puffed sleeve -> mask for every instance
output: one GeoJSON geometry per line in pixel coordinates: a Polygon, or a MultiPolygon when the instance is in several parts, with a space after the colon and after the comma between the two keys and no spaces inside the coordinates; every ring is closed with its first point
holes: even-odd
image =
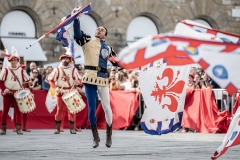
{"type": "Polygon", "coordinates": [[[2,70],[0,74],[0,81],[5,81],[7,76],[7,71],[6,70],[8,69],[5,68],[3,69],[2,70]]]}
{"type": "Polygon", "coordinates": [[[58,76],[59,72],[58,74],[58,70],[59,69],[55,68],[54,69],[50,74],[48,77],[48,81],[55,81],[53,82],[57,81],[58,76]]]}

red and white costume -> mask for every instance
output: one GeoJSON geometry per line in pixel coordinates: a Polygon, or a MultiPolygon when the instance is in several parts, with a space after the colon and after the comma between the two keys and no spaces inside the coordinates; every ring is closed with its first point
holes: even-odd
{"type": "Polygon", "coordinates": [[[21,88],[22,88],[23,84],[23,82],[29,82],[30,80],[30,78],[24,69],[20,68],[22,67],[13,68],[7,67],[9,68],[5,68],[1,71],[0,78],[0,87],[2,91],[3,101],[3,105],[2,119],[2,123],[7,123],[7,117],[10,107],[13,106],[16,114],[16,120],[15,118],[16,123],[21,124],[22,116],[21,112],[20,112],[16,101],[14,97],[14,93],[21,88]],[[6,94],[4,93],[5,89],[7,89],[12,92],[10,94],[6,94]],[[12,74],[11,70],[13,71],[17,78],[12,74]],[[20,81],[20,86],[19,84],[20,81]],[[19,82],[17,81],[19,80],[19,82]],[[17,79],[18,77],[18,80],[17,79]]]}
{"type": "MultiPolygon", "coordinates": [[[[77,81],[81,82],[81,78],[76,68],[70,65],[66,67],[62,65],[61,65],[58,67],[54,68],[53,72],[49,75],[48,79],[51,87],[55,90],[58,88],[59,89],[61,89],[61,93],[59,94],[57,94],[57,112],[55,116],[55,120],[57,121],[61,121],[63,116],[62,117],[63,113],[67,107],[63,101],[62,98],[63,93],[64,93],[70,90],[75,83],[73,82],[77,81]],[[63,69],[66,75],[66,78],[62,70],[63,69]],[[71,86],[69,86],[68,82],[69,80],[70,85],[71,86]],[[67,80],[68,78],[68,81],[67,80]]],[[[74,114],[71,114],[68,109],[68,119],[73,122],[75,121],[74,114]]]]}

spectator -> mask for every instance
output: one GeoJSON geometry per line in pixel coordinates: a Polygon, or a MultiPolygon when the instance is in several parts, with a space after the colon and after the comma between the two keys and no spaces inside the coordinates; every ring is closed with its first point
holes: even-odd
{"type": "Polygon", "coordinates": [[[117,72],[117,66],[112,66],[111,69],[110,76],[111,74],[111,73],[116,74],[117,72]]]}
{"type": "Polygon", "coordinates": [[[123,84],[127,82],[125,75],[124,77],[125,73],[121,71],[119,73],[118,71],[118,76],[119,88],[117,89],[122,90],[126,89],[125,88],[125,86],[121,84],[123,84]]]}
{"type": "Polygon", "coordinates": [[[197,68],[197,72],[200,76],[201,77],[202,76],[204,72],[203,68],[197,68]]]}
{"type": "MultiPolygon", "coordinates": [[[[36,63],[35,62],[31,62],[30,65],[30,71],[29,74],[31,78],[32,76],[32,71],[33,69],[37,69],[36,63]]],[[[42,84],[42,75],[38,74],[38,77],[37,77],[40,81],[37,83],[42,84]]]]}
{"type": "Polygon", "coordinates": [[[221,87],[220,86],[210,78],[207,74],[208,73],[204,73],[203,78],[202,84],[202,88],[209,89],[207,88],[212,88],[210,89],[215,88],[217,89],[221,87]]]}
{"type": "Polygon", "coordinates": [[[50,87],[50,85],[47,79],[48,79],[49,74],[51,73],[53,69],[52,66],[48,66],[46,69],[45,76],[42,83],[42,89],[48,91],[50,87]]]}
{"type": "Polygon", "coordinates": [[[190,89],[195,89],[195,85],[193,80],[194,78],[195,77],[191,74],[189,74],[188,82],[187,83],[187,87],[185,88],[190,89]]]}
{"type": "Polygon", "coordinates": [[[35,62],[31,62],[30,65],[30,70],[29,75],[31,76],[32,73],[31,72],[32,70],[37,68],[37,67],[35,62]]]}
{"type": "Polygon", "coordinates": [[[134,92],[138,92],[139,91],[139,87],[138,89],[139,84],[138,77],[134,74],[136,73],[133,73],[129,75],[129,80],[130,86],[129,91],[134,92]]]}
{"type": "Polygon", "coordinates": [[[113,77],[115,77],[116,72],[112,71],[110,71],[109,77],[115,76],[113,77]]]}
{"type": "Polygon", "coordinates": [[[45,75],[49,75],[53,70],[52,66],[47,66],[45,71],[45,75]]]}
{"type": "Polygon", "coordinates": [[[195,89],[201,89],[202,87],[201,77],[198,73],[196,74],[195,75],[194,79],[195,85],[195,89]]]}
{"type": "Polygon", "coordinates": [[[111,75],[109,79],[110,85],[109,83],[110,87],[109,85],[110,89],[110,91],[118,90],[119,86],[118,81],[117,83],[115,75],[111,75]]]}
{"type": "Polygon", "coordinates": [[[110,73],[110,77],[114,75],[115,76],[117,72],[117,68],[114,66],[112,66],[111,69],[110,73]]]}
{"type": "Polygon", "coordinates": [[[39,74],[37,69],[33,69],[32,72],[31,76],[32,74],[31,78],[32,82],[33,82],[31,86],[30,84],[30,88],[32,88],[34,90],[41,90],[41,88],[42,80],[38,78],[38,74],[39,74]]]}
{"type": "Polygon", "coordinates": [[[194,75],[198,72],[197,71],[196,67],[191,67],[190,72],[191,75],[196,76],[194,75]]]}
{"type": "Polygon", "coordinates": [[[44,73],[45,75],[45,70],[43,66],[44,65],[39,65],[37,69],[39,74],[43,77],[44,73]]]}
{"type": "Polygon", "coordinates": [[[128,79],[128,75],[127,72],[123,72],[124,76],[123,78],[125,82],[126,81],[127,83],[128,79]]]}

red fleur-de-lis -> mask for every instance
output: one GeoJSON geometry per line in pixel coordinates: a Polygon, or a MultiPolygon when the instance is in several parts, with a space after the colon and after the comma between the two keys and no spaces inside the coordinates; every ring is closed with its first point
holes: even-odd
{"type": "Polygon", "coordinates": [[[18,79],[13,75],[12,74],[11,79],[12,81],[16,81],[18,79]]]}
{"type": "Polygon", "coordinates": [[[176,94],[181,94],[183,90],[185,83],[184,81],[180,80],[178,80],[178,76],[180,73],[179,69],[177,72],[177,75],[175,79],[173,79],[174,77],[174,73],[172,69],[170,68],[166,68],[163,72],[161,77],[159,76],[156,77],[158,81],[160,81],[166,77],[168,78],[168,83],[166,86],[162,86],[163,89],[160,88],[158,84],[158,82],[157,81],[155,86],[154,85],[154,90],[152,90],[151,96],[153,96],[155,97],[155,101],[159,101],[159,105],[162,101],[162,96],[165,97],[169,97],[171,101],[171,103],[169,104],[162,104],[162,108],[168,107],[168,108],[171,112],[175,112],[176,111],[178,106],[178,101],[176,100],[181,98],[176,94]]]}
{"type": "Polygon", "coordinates": [[[77,106],[78,108],[80,104],[79,101],[80,100],[78,100],[74,98],[73,106],[74,105],[76,109],[77,106]]]}
{"type": "Polygon", "coordinates": [[[70,80],[70,79],[69,75],[64,76],[64,74],[61,78],[61,80],[66,82],[66,81],[70,80]]]}
{"type": "Polygon", "coordinates": [[[31,98],[28,98],[28,101],[26,103],[28,106],[28,108],[32,107],[33,104],[31,98]]]}
{"type": "Polygon", "coordinates": [[[150,119],[149,122],[151,123],[155,123],[156,120],[154,119],[150,119]]]}

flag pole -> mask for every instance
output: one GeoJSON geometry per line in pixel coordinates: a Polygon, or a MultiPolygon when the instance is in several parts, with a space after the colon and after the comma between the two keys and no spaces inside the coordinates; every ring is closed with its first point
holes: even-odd
{"type": "Polygon", "coordinates": [[[34,45],[36,43],[41,40],[47,36],[52,32],[57,29],[60,25],[63,25],[68,22],[71,18],[77,14],[81,13],[83,9],[87,8],[90,4],[91,6],[91,3],[90,3],[87,5],[78,12],[75,13],[75,14],[68,18],[63,22],[58,25],[49,31],[39,38],[33,42],[28,46],[25,48],[27,49],[34,45]]]}

